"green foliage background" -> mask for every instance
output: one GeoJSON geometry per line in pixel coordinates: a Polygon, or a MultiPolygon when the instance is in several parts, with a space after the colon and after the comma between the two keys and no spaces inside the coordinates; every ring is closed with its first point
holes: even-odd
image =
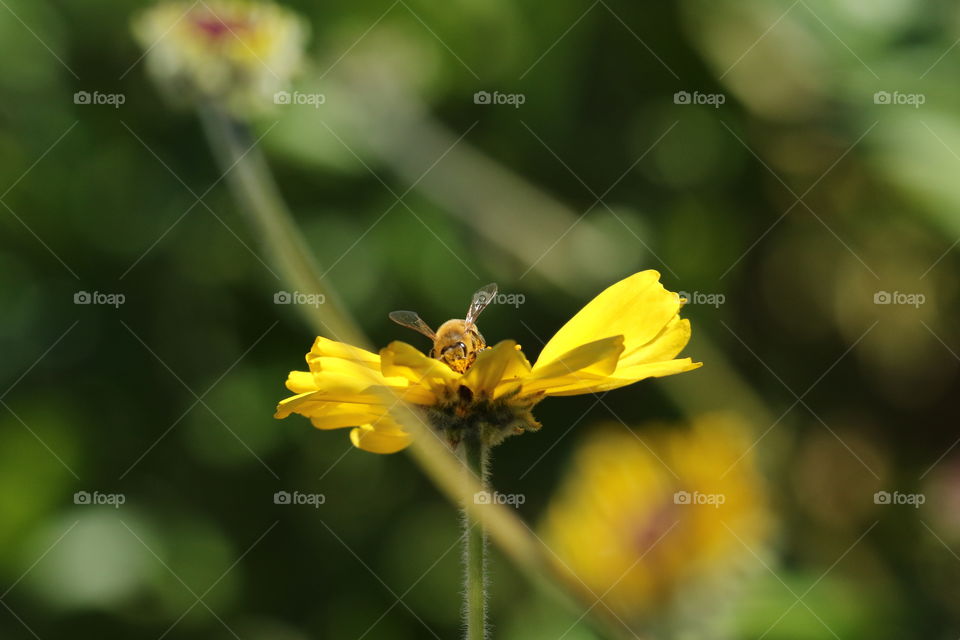
{"type": "MultiPolygon", "coordinates": [[[[579,441],[613,412],[642,435],[645,420],[686,420],[701,409],[732,409],[754,419],[780,529],[769,564],[735,606],[732,637],[789,640],[829,637],[954,638],[959,634],[960,462],[957,451],[957,237],[960,232],[957,11],[953,3],[910,0],[662,2],[351,1],[289,2],[312,25],[311,66],[298,88],[326,94],[323,107],[279,109],[259,117],[255,126],[284,194],[334,283],[375,343],[418,339],[385,320],[390,309],[413,308],[432,324],[461,314],[472,291],[492,279],[527,302],[487,309],[481,326],[490,341],[515,337],[531,352],[601,287],[636,270],[656,267],[671,290],[724,295],[724,305],[689,305],[695,336],[686,353],[707,363],[702,371],[613,393],[600,406],[589,396],[541,405],[542,432],[507,441],[495,454],[497,488],[527,495],[520,515],[536,524],[579,441]],[[519,222],[535,214],[521,194],[494,190],[472,173],[448,184],[420,183],[395,205],[424,169],[473,152],[484,154],[523,185],[549,194],[577,224],[565,235],[519,222]],[[402,129],[410,112],[461,142],[451,150],[402,129]],[[874,490],[922,491],[928,500],[920,509],[872,504],[874,490]],[[483,215],[483,194],[516,199],[515,219],[483,215]],[[480,90],[524,94],[522,107],[474,104],[480,90]],[[873,304],[877,291],[924,294],[921,307],[873,304]],[[721,106],[675,104],[677,91],[724,94],[721,106]],[[924,95],[921,106],[874,103],[876,91],[924,95]],[[746,393],[720,394],[733,379],[746,393]],[[461,200],[477,206],[465,219],[461,200]]],[[[316,432],[303,419],[272,420],[286,372],[299,367],[313,337],[293,307],[272,304],[283,285],[260,260],[263,250],[225,186],[194,115],[166,105],[147,77],[127,25],[139,2],[4,0],[0,5],[0,604],[3,638],[218,638],[271,639],[384,637],[456,637],[459,627],[458,516],[405,455],[374,456],[351,448],[344,432],[316,432]],[[127,499],[120,509],[74,505],[75,491],[121,492],[127,499]],[[319,509],[273,504],[276,490],[325,494],[319,509]],[[74,305],[77,291],[123,292],[122,307],[74,305]],[[76,105],[75,91],[124,93],[122,107],[76,105]]],[[[495,553],[492,601],[496,638],[556,638],[572,625],[578,614],[556,608],[495,553]]],[[[567,638],[593,638],[581,624],[567,638]]]]}

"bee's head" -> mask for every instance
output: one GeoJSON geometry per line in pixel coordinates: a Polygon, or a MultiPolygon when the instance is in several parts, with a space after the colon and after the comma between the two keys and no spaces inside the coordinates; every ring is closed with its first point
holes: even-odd
{"type": "Polygon", "coordinates": [[[437,330],[432,356],[448,365],[451,369],[459,373],[465,373],[475,361],[479,350],[485,349],[485,342],[483,338],[474,326],[468,326],[464,320],[454,319],[446,322],[437,330]]]}
{"type": "Polygon", "coordinates": [[[436,357],[458,373],[464,373],[470,366],[475,358],[475,354],[469,353],[466,344],[460,341],[444,345],[436,357]]]}

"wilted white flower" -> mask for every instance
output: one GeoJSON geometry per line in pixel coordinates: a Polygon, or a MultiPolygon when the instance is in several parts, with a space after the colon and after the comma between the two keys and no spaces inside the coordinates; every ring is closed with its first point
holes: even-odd
{"type": "Polygon", "coordinates": [[[191,101],[210,99],[222,102],[234,111],[256,109],[273,103],[273,94],[285,88],[301,63],[309,28],[298,15],[274,3],[243,0],[209,0],[196,3],[178,1],[161,3],[140,13],[133,22],[134,36],[145,49],[148,68],[163,89],[175,99],[191,101]]]}

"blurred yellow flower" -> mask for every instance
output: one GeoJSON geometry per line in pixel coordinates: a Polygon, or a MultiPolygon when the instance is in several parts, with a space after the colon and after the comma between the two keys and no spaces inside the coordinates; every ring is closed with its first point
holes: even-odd
{"type": "Polygon", "coordinates": [[[650,377],[660,377],[699,368],[690,358],[675,359],[690,339],[690,321],[679,318],[680,298],[660,285],[658,272],[649,270],[628,277],[604,290],[560,329],[546,345],[532,367],[516,342],[508,339],[480,352],[472,366],[462,373],[402,342],[392,342],[378,354],[319,337],[306,357],[309,371],[291,371],[286,384],[295,395],[280,402],[275,416],[282,419],[295,412],[310,418],[314,426],[323,430],[350,427],[353,445],[374,453],[393,453],[410,445],[410,437],[389,415],[391,398],[425,407],[432,426],[455,447],[466,434],[478,434],[487,445],[495,445],[511,434],[539,427],[530,410],[545,397],[583,394],[610,390],[650,377]]]}
{"type": "Polygon", "coordinates": [[[162,2],[140,13],[133,22],[134,35],[145,50],[148,67],[161,86],[176,98],[220,100],[233,109],[258,109],[272,103],[274,94],[285,87],[300,65],[308,31],[307,25],[295,14],[274,3],[243,0],[208,0],[204,2],[162,2]]]}
{"type": "Polygon", "coordinates": [[[666,616],[681,594],[707,596],[712,609],[720,596],[727,594],[741,568],[758,564],[750,551],[762,554],[771,522],[765,499],[765,485],[753,459],[751,432],[734,416],[715,414],[699,417],[689,429],[658,428],[640,435],[628,432],[621,424],[604,425],[578,451],[566,480],[548,509],[542,525],[544,539],[564,564],[617,614],[634,622],[649,615],[666,616]]]}

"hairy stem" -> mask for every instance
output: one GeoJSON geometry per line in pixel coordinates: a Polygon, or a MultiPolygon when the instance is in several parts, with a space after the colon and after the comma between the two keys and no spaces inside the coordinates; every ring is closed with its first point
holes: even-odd
{"type": "MultiPolygon", "coordinates": [[[[487,612],[487,597],[486,534],[483,523],[473,517],[469,509],[464,508],[463,514],[464,532],[464,560],[465,564],[464,587],[464,612],[466,627],[466,640],[484,640],[486,636],[487,612]]],[[[486,446],[478,436],[472,435],[463,440],[463,455],[468,473],[478,479],[483,491],[487,491],[486,472],[488,450],[486,446]]],[[[484,503],[474,495],[474,502],[484,503]]]]}

